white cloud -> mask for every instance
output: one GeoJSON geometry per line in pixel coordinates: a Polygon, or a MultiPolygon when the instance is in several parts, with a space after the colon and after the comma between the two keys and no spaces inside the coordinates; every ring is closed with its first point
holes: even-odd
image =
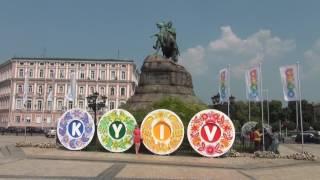
{"type": "Polygon", "coordinates": [[[237,76],[244,72],[247,68],[264,60],[272,60],[296,48],[295,42],[292,40],[284,40],[276,36],[273,36],[270,30],[260,30],[254,34],[250,35],[246,38],[240,38],[237,34],[233,32],[231,26],[225,26],[221,28],[221,34],[219,38],[210,42],[207,46],[201,46],[199,45],[194,48],[187,49],[187,51],[182,53],[181,62],[193,73],[206,73],[207,67],[212,67],[213,61],[219,61],[226,64],[231,64],[233,69],[233,73],[237,76]]]}
{"type": "Polygon", "coordinates": [[[205,48],[203,48],[203,47],[199,45],[194,48],[190,48],[186,51],[182,53],[179,61],[186,67],[194,73],[196,74],[200,74],[208,69],[205,65],[204,67],[205,62],[204,57],[205,59],[205,48]]]}
{"type": "Polygon", "coordinates": [[[295,48],[295,43],[291,40],[282,40],[278,37],[272,35],[270,30],[261,30],[245,39],[240,38],[232,31],[231,27],[227,26],[225,27],[221,27],[222,34],[220,39],[210,42],[209,49],[216,52],[229,51],[227,52],[243,55],[252,55],[263,54],[271,56],[276,56],[289,51],[295,48]]]}
{"type": "Polygon", "coordinates": [[[306,69],[308,69],[309,70],[304,72],[306,72],[306,76],[313,76],[319,73],[320,71],[320,39],[318,39],[315,43],[312,48],[306,51],[305,50],[304,57],[306,65],[306,69]]]}

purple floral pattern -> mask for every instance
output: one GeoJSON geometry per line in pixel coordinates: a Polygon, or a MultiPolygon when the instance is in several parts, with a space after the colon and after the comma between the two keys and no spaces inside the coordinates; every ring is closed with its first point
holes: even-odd
{"type": "Polygon", "coordinates": [[[89,113],[80,109],[71,109],[63,114],[60,118],[57,125],[57,134],[60,141],[62,145],[66,148],[70,150],[80,150],[86,147],[91,141],[94,135],[95,129],[94,123],[93,119],[89,113]],[[76,138],[72,136],[68,133],[68,127],[73,120],[77,120],[81,122],[84,126],[84,130],[81,136],[76,138]]]}

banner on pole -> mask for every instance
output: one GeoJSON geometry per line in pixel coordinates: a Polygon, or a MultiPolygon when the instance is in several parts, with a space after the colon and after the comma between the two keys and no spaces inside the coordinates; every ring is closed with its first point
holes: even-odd
{"type": "Polygon", "coordinates": [[[66,96],[65,98],[69,101],[75,101],[76,97],[76,80],[75,73],[71,73],[70,77],[71,79],[70,83],[70,87],[68,87],[68,91],[66,96]]]}
{"type": "Polygon", "coordinates": [[[251,101],[260,101],[261,97],[260,90],[261,87],[260,86],[261,75],[260,66],[256,66],[251,68],[246,72],[245,78],[246,82],[246,95],[248,100],[251,101]]]}
{"type": "Polygon", "coordinates": [[[228,90],[227,88],[229,88],[227,84],[227,82],[229,78],[229,73],[227,68],[225,68],[219,71],[219,91],[220,99],[220,103],[227,102],[229,97],[228,90]]]}
{"type": "Polygon", "coordinates": [[[297,65],[287,65],[289,66],[284,66],[280,67],[280,71],[281,79],[283,87],[284,99],[286,101],[297,101],[299,98],[297,89],[298,83],[297,65]]]}
{"type": "Polygon", "coordinates": [[[25,69],[25,73],[24,75],[25,77],[23,90],[24,94],[23,92],[23,104],[25,108],[27,104],[28,95],[29,87],[29,78],[28,69],[25,69]]]}
{"type": "Polygon", "coordinates": [[[47,102],[52,102],[53,100],[53,96],[52,91],[51,89],[47,98],[47,102]]]}

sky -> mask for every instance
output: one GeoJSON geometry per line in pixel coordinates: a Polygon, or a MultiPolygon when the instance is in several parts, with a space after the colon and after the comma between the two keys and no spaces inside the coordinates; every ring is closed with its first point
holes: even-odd
{"type": "Polygon", "coordinates": [[[177,40],[181,55],[178,63],[184,65],[192,75],[195,93],[202,100],[207,103],[211,103],[211,97],[218,92],[218,71],[230,64],[231,74],[231,92],[237,99],[245,100],[245,87],[244,74],[247,68],[262,62],[263,88],[269,90],[269,99],[283,100],[283,96],[279,70],[280,66],[293,64],[299,61],[301,69],[301,86],[303,98],[315,102],[320,102],[320,96],[318,92],[320,88],[320,10],[320,1],[314,0],[303,1],[299,0],[270,0],[266,1],[244,0],[225,0],[221,1],[209,0],[194,1],[150,0],[125,1],[121,0],[109,1],[57,0],[53,1],[33,0],[24,1],[12,0],[1,0],[0,5],[0,63],[15,56],[22,56],[35,57],[44,55],[48,57],[97,58],[110,58],[133,59],[139,68],[147,55],[154,53],[152,47],[155,41],[150,36],[158,31],[154,23],[161,21],[172,21],[177,33],[177,40]]]}

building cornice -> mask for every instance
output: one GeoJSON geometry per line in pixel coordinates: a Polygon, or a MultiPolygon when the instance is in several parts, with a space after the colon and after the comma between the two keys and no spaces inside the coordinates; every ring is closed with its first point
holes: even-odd
{"type": "Polygon", "coordinates": [[[44,62],[42,61],[51,62],[75,62],[73,63],[82,62],[87,62],[94,63],[92,62],[101,63],[105,62],[112,63],[134,63],[134,61],[132,60],[117,59],[113,59],[93,58],[77,58],[53,57],[14,57],[7,61],[39,61],[44,62]]]}

